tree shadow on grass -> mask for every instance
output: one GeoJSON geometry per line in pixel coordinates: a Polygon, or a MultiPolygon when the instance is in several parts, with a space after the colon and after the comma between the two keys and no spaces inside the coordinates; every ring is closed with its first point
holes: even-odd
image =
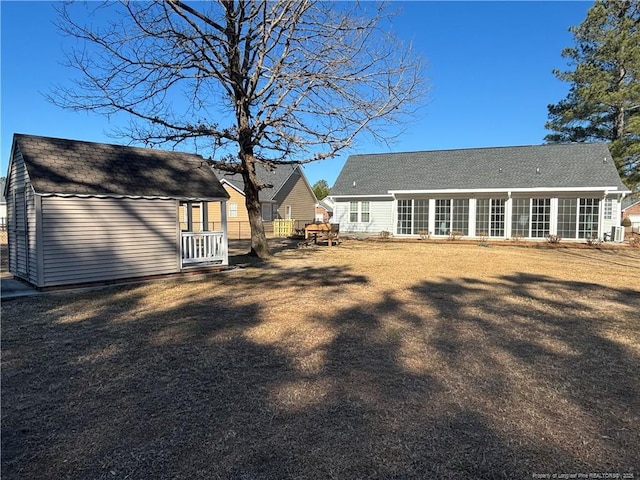
{"type": "Polygon", "coordinates": [[[295,288],[294,293],[369,287],[368,279],[339,267],[301,269],[280,267],[271,272],[264,268],[192,289],[178,285],[117,287],[97,293],[63,294],[13,301],[3,309],[3,358],[2,478],[224,478],[247,479],[317,478],[530,478],[534,472],[630,471],[638,457],[639,365],[637,354],[614,336],[616,332],[637,343],[637,326],[629,325],[639,307],[637,292],[528,275],[504,276],[493,282],[473,279],[446,279],[420,282],[407,292],[385,291],[375,303],[352,302],[312,322],[328,334],[321,339],[299,332],[293,340],[258,341],[251,331],[270,328],[267,311],[278,306],[277,295],[283,288],[295,288]],[[160,288],[159,304],[150,303],[149,292],[160,288]]]}

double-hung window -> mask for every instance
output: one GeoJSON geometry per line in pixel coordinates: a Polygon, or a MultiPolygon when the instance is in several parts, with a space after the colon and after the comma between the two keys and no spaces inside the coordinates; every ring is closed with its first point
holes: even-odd
{"type": "Polygon", "coordinates": [[[350,223],[368,223],[370,220],[370,201],[351,201],[349,209],[349,219],[350,223]]]}

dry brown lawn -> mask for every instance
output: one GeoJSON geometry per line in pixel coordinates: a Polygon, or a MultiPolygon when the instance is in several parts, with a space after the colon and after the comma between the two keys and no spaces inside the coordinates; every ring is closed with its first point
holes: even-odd
{"type": "Polygon", "coordinates": [[[640,452],[640,249],[526,248],[516,246],[350,241],[338,246],[281,250],[270,263],[250,266],[196,281],[177,280],[44,295],[7,301],[2,304],[2,479],[139,479],[156,478],[303,479],[533,478],[537,475],[608,473],[639,477],[640,452]]]}

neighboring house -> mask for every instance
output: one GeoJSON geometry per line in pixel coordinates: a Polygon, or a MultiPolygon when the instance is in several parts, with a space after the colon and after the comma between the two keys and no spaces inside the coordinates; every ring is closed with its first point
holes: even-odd
{"type": "MultiPolygon", "coordinates": [[[[256,165],[256,173],[260,182],[271,186],[260,191],[259,195],[262,211],[262,219],[264,223],[266,232],[272,232],[273,227],[272,222],[276,219],[295,219],[296,228],[303,228],[305,223],[314,222],[317,199],[300,165],[290,165],[280,165],[276,168],[269,169],[261,165],[256,165]]],[[[230,197],[227,215],[230,234],[233,238],[237,229],[243,235],[238,238],[250,238],[250,231],[247,212],[245,204],[244,183],[240,174],[232,174],[216,170],[214,171],[230,197]]]]}
{"type": "Polygon", "coordinates": [[[8,201],[9,270],[16,276],[40,288],[179,273],[189,268],[228,264],[227,243],[224,216],[228,195],[203,158],[191,154],[62,139],[16,134],[13,141],[5,191],[8,201]],[[224,218],[218,232],[192,232],[193,214],[190,205],[214,201],[224,218]],[[186,231],[181,230],[178,213],[180,209],[187,211],[186,231]]]}
{"type": "Polygon", "coordinates": [[[323,199],[318,201],[318,203],[316,206],[316,216],[315,220],[321,222],[328,223],[332,220],[334,203],[328,196],[323,199]]]}
{"type": "Polygon", "coordinates": [[[622,198],[630,192],[621,181],[606,144],[555,144],[536,146],[506,147],[382,154],[353,155],[348,158],[330,194],[335,202],[334,221],[340,224],[340,232],[371,234],[387,231],[398,236],[417,236],[423,231],[436,236],[448,236],[452,231],[468,237],[541,239],[549,235],[558,235],[565,239],[601,238],[615,226],[620,233],[616,238],[621,241],[620,221],[620,206],[622,198]]]}
{"type": "Polygon", "coordinates": [[[640,194],[637,193],[629,196],[623,199],[621,207],[622,207],[621,218],[623,220],[628,217],[631,223],[631,227],[633,232],[640,232],[640,194]]]}

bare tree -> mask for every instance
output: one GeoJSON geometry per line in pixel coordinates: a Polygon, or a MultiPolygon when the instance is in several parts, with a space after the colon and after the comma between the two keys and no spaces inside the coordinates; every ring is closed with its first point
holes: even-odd
{"type": "Polygon", "coordinates": [[[272,168],[284,163],[303,163],[330,158],[351,145],[356,135],[367,131],[375,140],[390,141],[390,124],[401,124],[425,96],[424,61],[388,32],[390,16],[384,6],[367,3],[319,3],[309,0],[278,0],[214,1],[189,4],[179,0],[147,2],[105,3],[91,12],[103,15],[108,8],[108,22],[101,20],[94,26],[74,19],[74,4],[59,7],[59,29],[80,41],[67,54],[68,65],[80,71],[80,77],[71,85],[55,87],[49,99],[64,108],[93,111],[109,115],[126,111],[131,122],[116,133],[134,142],[153,146],[170,144],[174,148],[195,148],[210,155],[213,167],[242,175],[252,234],[251,251],[262,258],[269,256],[259,201],[259,191],[267,186],[256,177],[256,163],[272,168]]]}

